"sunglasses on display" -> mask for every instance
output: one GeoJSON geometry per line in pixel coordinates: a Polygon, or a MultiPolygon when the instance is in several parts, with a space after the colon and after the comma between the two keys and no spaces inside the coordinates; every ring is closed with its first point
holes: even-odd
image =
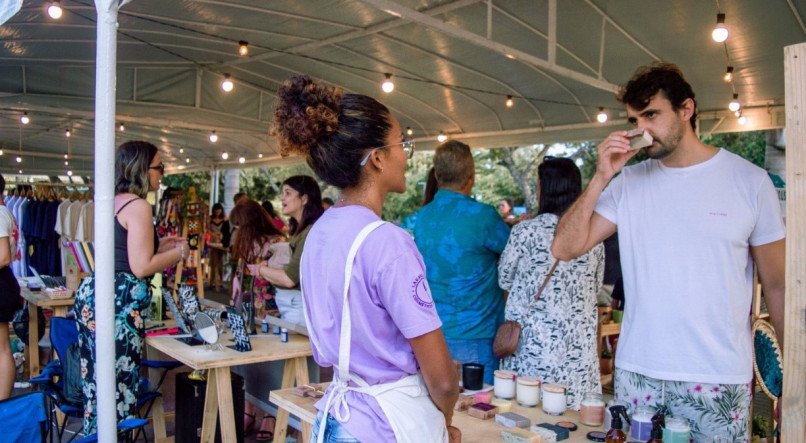
{"type": "Polygon", "coordinates": [[[374,148],[368,152],[360,162],[360,166],[366,165],[372,153],[376,150],[384,149],[393,146],[402,145],[403,150],[407,157],[407,159],[411,159],[413,155],[415,148],[415,144],[414,140],[406,140],[399,143],[374,148]]]}

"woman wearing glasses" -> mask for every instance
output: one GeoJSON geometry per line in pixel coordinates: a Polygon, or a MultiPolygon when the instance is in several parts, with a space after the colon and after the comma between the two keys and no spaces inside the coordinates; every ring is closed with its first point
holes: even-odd
{"type": "Polygon", "coordinates": [[[321,217],[308,234],[301,266],[301,279],[306,317],[315,360],[322,366],[334,368],[334,381],[318,405],[319,413],[313,429],[315,441],[357,441],[444,442],[461,438],[458,430],[450,426],[458,389],[457,373],[452,363],[424,274],[424,264],[410,236],[400,228],[380,221],[384,199],[389,192],[404,193],[406,163],[413,153],[413,142],[405,141],[399,123],[386,107],[367,95],[343,94],[341,89],[315,84],[308,76],[299,75],[287,80],[278,91],[278,103],[273,117],[282,154],[300,153],[322,180],[341,189],[341,199],[321,217]]]}
{"type": "Polygon", "coordinates": [[[582,397],[587,392],[601,393],[598,358],[596,354],[597,322],[596,297],[604,276],[604,247],[600,243],[587,253],[571,261],[559,263],[554,270],[555,259],[551,254],[550,249],[558,219],[581,193],[581,174],[572,160],[564,158],[547,158],[538,168],[539,194],[538,214],[534,219],[521,222],[514,227],[499,262],[499,287],[509,291],[505,309],[505,319],[517,321],[522,327],[518,349],[502,361],[502,366],[519,374],[538,377],[545,383],[560,383],[567,387],[567,407],[579,410],[582,397]],[[537,299],[533,299],[544,281],[548,281],[537,299]]]}
{"type": "MultiPolygon", "coordinates": [[[[150,276],[183,259],[189,252],[187,241],[176,237],[165,237],[158,240],[152,216],[152,207],[145,199],[147,193],[158,190],[164,169],[158,148],[150,143],[142,141],[129,141],[118,147],[115,160],[115,196],[114,200],[115,218],[114,228],[115,268],[115,281],[116,401],[117,421],[136,416],[136,400],[139,383],[140,357],[144,341],[144,322],[139,313],[149,306],[151,300],[147,280],[150,276]]],[[[95,295],[94,274],[84,279],[76,294],[75,309],[79,326],[79,339],[82,383],[85,402],[83,433],[96,433],[97,395],[95,380],[95,295]]]]}

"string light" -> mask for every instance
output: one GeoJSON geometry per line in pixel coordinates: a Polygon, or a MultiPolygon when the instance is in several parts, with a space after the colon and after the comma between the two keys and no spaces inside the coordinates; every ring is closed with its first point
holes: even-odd
{"type": "Polygon", "coordinates": [[[734,112],[738,111],[741,107],[741,105],[739,101],[738,100],[738,94],[734,92],[733,96],[733,100],[729,103],[728,107],[730,111],[734,112]]]}
{"type": "Polygon", "coordinates": [[[733,66],[727,66],[726,71],[723,77],[723,80],[728,83],[732,81],[733,80],[733,76],[734,70],[733,66]]]}
{"type": "Polygon", "coordinates": [[[65,137],[69,138],[72,135],[70,129],[67,129],[65,132],[65,137]]]}
{"type": "Polygon", "coordinates": [[[22,116],[20,118],[20,122],[24,125],[25,125],[29,124],[30,120],[29,116],[28,116],[27,112],[24,112],[22,116]]]}
{"type": "Polygon", "coordinates": [[[23,174],[23,170],[21,169],[17,172],[19,172],[19,174],[23,174]]]}
{"type": "Polygon", "coordinates": [[[512,96],[508,94],[505,103],[506,107],[508,108],[512,108],[514,105],[514,101],[512,96]]]}
{"type": "Polygon", "coordinates": [[[65,166],[68,166],[69,165],[69,161],[66,160],[64,163],[65,166]]]}
{"type": "Polygon", "coordinates": [[[713,40],[719,43],[725,42],[729,35],[729,31],[725,25],[725,21],[726,15],[723,13],[717,13],[717,23],[711,34],[713,40]]]}
{"type": "Polygon", "coordinates": [[[606,112],[605,113],[604,108],[600,107],[598,113],[596,117],[598,122],[600,123],[604,123],[608,120],[608,116],[606,112]]]}
{"type": "Polygon", "coordinates": [[[186,163],[190,163],[190,158],[186,158],[185,161],[186,163]]]}
{"type": "Polygon", "coordinates": [[[53,19],[58,19],[62,17],[63,13],[59,0],[55,0],[51,2],[47,8],[47,12],[49,16],[53,19]]]}
{"type": "Polygon", "coordinates": [[[392,74],[388,73],[386,73],[384,82],[382,84],[382,90],[386,93],[390,93],[394,90],[395,86],[394,82],[392,80],[392,74]]]}
{"type": "Polygon", "coordinates": [[[2,149],[0,149],[0,155],[1,157],[4,153],[2,149]]]}
{"type": "Polygon", "coordinates": [[[221,88],[226,92],[230,92],[232,91],[234,87],[234,83],[232,82],[230,74],[224,74],[224,79],[221,83],[221,88]]]}
{"type": "Polygon", "coordinates": [[[229,156],[230,155],[226,152],[224,152],[221,154],[221,158],[224,160],[227,160],[229,156]]]}
{"type": "Polygon", "coordinates": [[[73,174],[72,170],[67,170],[67,172],[66,172],[68,176],[72,176],[73,174]]]}
{"type": "Polygon", "coordinates": [[[212,130],[209,136],[209,141],[213,143],[216,143],[218,140],[218,135],[217,135],[215,130],[212,130]]]}
{"type": "Polygon", "coordinates": [[[180,147],[179,152],[181,154],[185,153],[184,152],[184,148],[180,147]]]}
{"type": "Polygon", "coordinates": [[[242,40],[240,41],[239,42],[239,47],[238,52],[240,56],[244,56],[248,55],[249,50],[248,47],[248,42],[243,40],[242,40]]]}
{"type": "Polygon", "coordinates": [[[412,136],[413,135],[413,131],[411,127],[407,127],[406,129],[406,133],[408,136],[412,136]]]}
{"type": "Polygon", "coordinates": [[[258,156],[258,158],[262,158],[261,159],[263,158],[263,154],[261,152],[258,156]]]}
{"type": "Polygon", "coordinates": [[[740,113],[742,112],[741,111],[737,111],[738,115],[738,121],[739,125],[746,125],[747,121],[748,123],[748,118],[740,113]]]}
{"type": "Polygon", "coordinates": [[[448,138],[448,136],[442,131],[441,130],[439,134],[437,137],[437,141],[441,143],[446,141],[448,138]]]}
{"type": "Polygon", "coordinates": [[[741,116],[742,114],[741,110],[738,110],[734,112],[734,114],[737,118],[741,116]]]}
{"type": "Polygon", "coordinates": [[[125,127],[124,123],[121,122],[119,126],[119,130],[120,132],[124,132],[125,131],[125,127]]]}
{"type": "Polygon", "coordinates": [[[17,156],[16,158],[16,162],[19,163],[23,162],[22,161],[22,157],[21,156],[17,156]]]}
{"type": "Polygon", "coordinates": [[[240,164],[244,164],[246,160],[245,157],[241,156],[242,157],[239,157],[238,161],[240,164]]]}

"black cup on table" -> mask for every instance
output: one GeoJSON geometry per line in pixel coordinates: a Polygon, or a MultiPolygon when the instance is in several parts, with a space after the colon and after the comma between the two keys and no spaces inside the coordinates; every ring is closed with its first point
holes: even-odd
{"type": "Polygon", "coordinates": [[[466,363],[462,365],[462,375],[463,387],[467,390],[479,390],[483,388],[484,370],[484,365],[477,363],[466,363]]]}

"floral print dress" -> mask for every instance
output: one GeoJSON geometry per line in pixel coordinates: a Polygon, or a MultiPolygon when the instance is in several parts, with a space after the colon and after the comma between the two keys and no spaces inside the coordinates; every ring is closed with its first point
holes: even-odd
{"type": "MultiPolygon", "coordinates": [[[[146,280],[136,278],[133,274],[125,272],[115,272],[115,362],[116,384],[116,408],[118,421],[137,416],[137,397],[140,381],[139,371],[144,339],[144,320],[139,313],[150,305],[151,295],[146,280]]],[[[93,274],[83,280],[77,291],[74,308],[77,316],[82,385],[83,393],[85,397],[83,431],[85,435],[97,432],[97,390],[95,372],[96,357],[95,340],[95,275],[93,274]]]]}
{"type": "Polygon", "coordinates": [[[539,299],[534,301],[535,296],[555,260],[550,251],[558,218],[555,214],[544,213],[531,220],[521,222],[513,228],[508,242],[499,262],[499,286],[509,292],[505,310],[505,319],[517,321],[522,327],[518,348],[512,355],[502,360],[502,366],[519,374],[538,377],[545,383],[558,383],[567,386],[567,406],[578,410],[585,392],[601,392],[598,358],[596,354],[597,320],[596,295],[603,281],[604,267],[604,246],[599,244],[586,254],[567,262],[560,262],[539,299]]]}

